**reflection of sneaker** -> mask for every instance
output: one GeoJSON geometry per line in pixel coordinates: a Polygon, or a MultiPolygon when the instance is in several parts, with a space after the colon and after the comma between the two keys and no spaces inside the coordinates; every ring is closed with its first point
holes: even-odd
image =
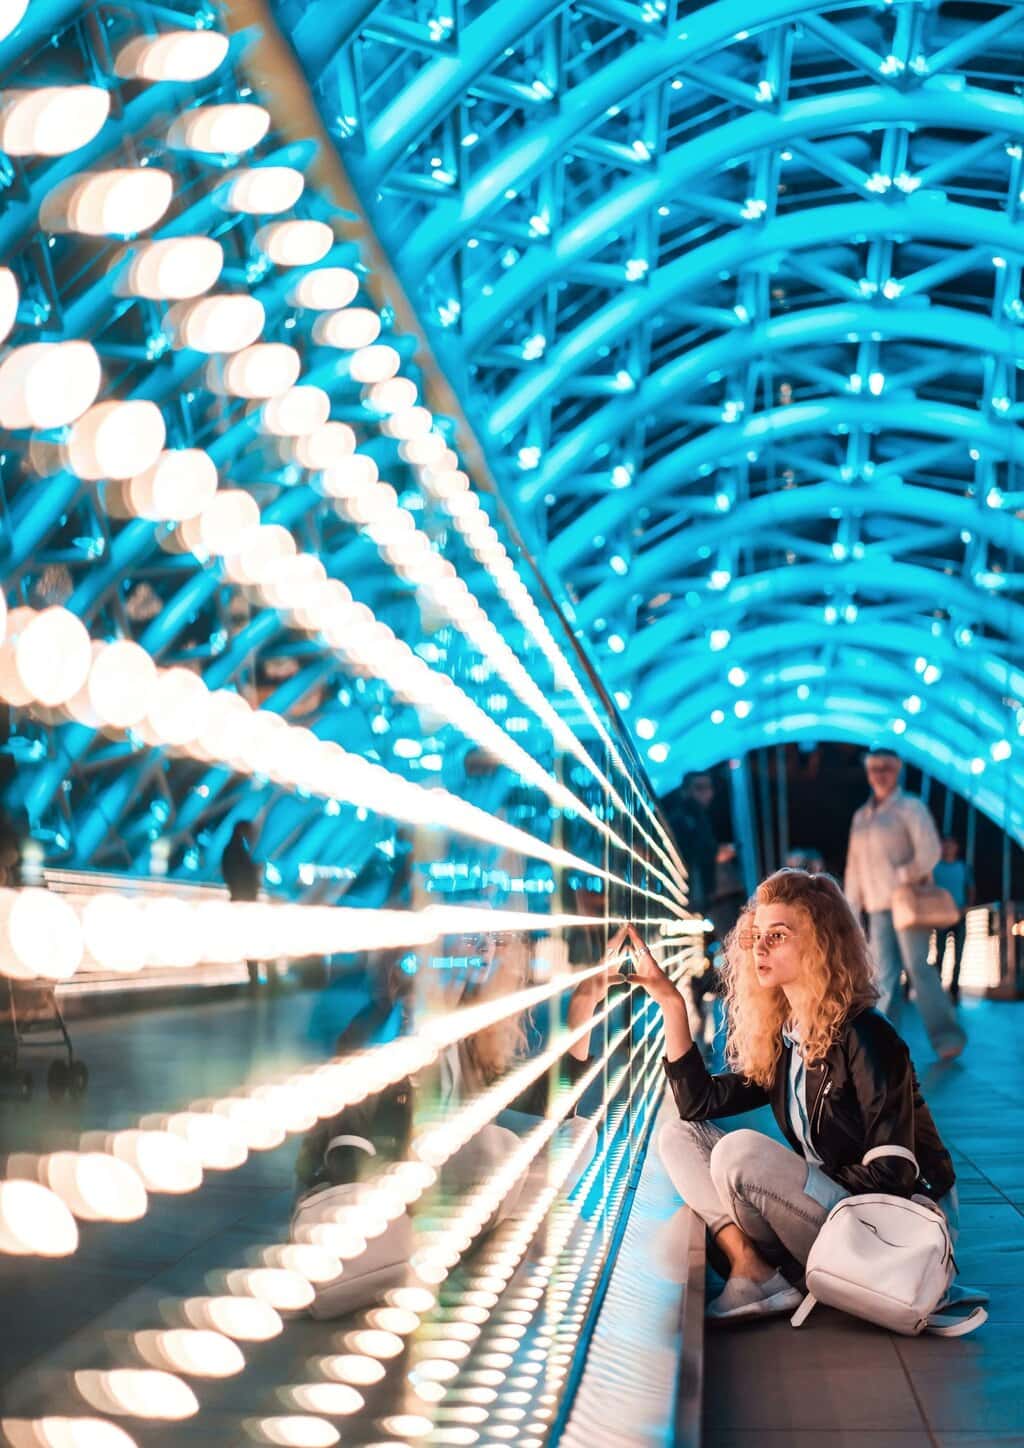
{"type": "Polygon", "coordinates": [[[778,1272],[765,1282],[759,1283],[740,1277],[730,1278],[721,1294],[710,1303],[705,1314],[710,1321],[729,1322],[792,1313],[802,1303],[803,1295],[778,1272]]]}

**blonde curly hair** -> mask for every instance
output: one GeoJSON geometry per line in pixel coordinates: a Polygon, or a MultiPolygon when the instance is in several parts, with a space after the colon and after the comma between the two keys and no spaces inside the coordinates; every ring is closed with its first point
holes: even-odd
{"type": "Polygon", "coordinates": [[[820,1061],[836,1039],[844,1019],[878,1000],[873,963],[866,938],[836,880],[828,874],[812,874],[800,869],[785,868],[773,873],[758,887],[726,941],[726,960],[723,970],[728,1010],[726,1057],[729,1066],[757,1084],[770,1087],[782,1049],[781,1029],[788,1022],[796,1028],[807,1061],[820,1061]],[[802,1014],[797,1018],[781,988],[765,989],[756,978],[753,952],[739,943],[752,927],[755,907],[779,903],[796,909],[810,925],[802,958],[806,988],[802,1014]]]}

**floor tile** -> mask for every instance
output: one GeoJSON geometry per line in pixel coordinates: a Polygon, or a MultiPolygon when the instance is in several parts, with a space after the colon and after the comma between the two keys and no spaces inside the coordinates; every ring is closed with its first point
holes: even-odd
{"type": "Polygon", "coordinates": [[[898,1348],[929,1425],[933,1430],[971,1432],[984,1436],[995,1432],[1024,1434],[1024,1397],[1021,1392],[1021,1365],[1024,1360],[1024,1330],[996,1332],[986,1326],[968,1338],[950,1341],[932,1337],[902,1340],[898,1348]],[[955,1344],[958,1350],[954,1356],[942,1351],[955,1344]]]}
{"type": "Polygon", "coordinates": [[[790,1362],[782,1371],[779,1363],[764,1362],[754,1343],[737,1372],[726,1377],[721,1371],[721,1359],[707,1352],[705,1403],[706,1421],[720,1431],[727,1429],[779,1429],[856,1432],[921,1430],[926,1426],[909,1389],[906,1375],[899,1366],[853,1365],[836,1353],[836,1361],[808,1367],[802,1361],[790,1362]],[[869,1379],[870,1391],[864,1389],[869,1379]]]}
{"type": "Polygon", "coordinates": [[[709,1431],[705,1435],[702,1448],[934,1448],[934,1439],[924,1430],[901,1431],[879,1430],[875,1431],[858,1429],[843,1431],[800,1430],[778,1429],[774,1430],[709,1431]]]}
{"type": "Polygon", "coordinates": [[[1024,1434],[1012,1433],[964,1431],[966,1432],[939,1432],[933,1435],[936,1448],[1024,1448],[1024,1434]]]}

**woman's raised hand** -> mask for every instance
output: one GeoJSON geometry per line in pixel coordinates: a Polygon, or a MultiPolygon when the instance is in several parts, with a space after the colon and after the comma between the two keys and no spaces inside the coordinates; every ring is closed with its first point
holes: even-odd
{"type": "Polygon", "coordinates": [[[656,1000],[661,1000],[678,994],[675,987],[655,959],[651,951],[634,926],[630,924],[625,927],[624,944],[633,956],[635,968],[635,974],[629,978],[632,983],[640,985],[656,1000]]]}

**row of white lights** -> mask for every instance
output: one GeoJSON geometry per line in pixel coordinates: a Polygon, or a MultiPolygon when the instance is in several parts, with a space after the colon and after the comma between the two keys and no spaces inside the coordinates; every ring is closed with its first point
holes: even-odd
{"type": "MultiPolygon", "coordinates": [[[[479,1272],[484,1275],[491,1311],[479,1310],[471,1320],[490,1326],[490,1334],[482,1334],[475,1360],[463,1361],[462,1370],[469,1373],[469,1385],[459,1390],[459,1368],[443,1355],[419,1361],[410,1376],[418,1394],[431,1403],[442,1399],[428,1390],[437,1378],[450,1384],[444,1396],[458,1396],[474,1405],[490,1406],[497,1397],[496,1391],[515,1371],[515,1411],[502,1414],[516,1426],[488,1424],[486,1436],[515,1440],[525,1448],[542,1448],[552,1410],[548,1405],[568,1371],[572,1348],[553,1343],[551,1334],[563,1322],[570,1297],[575,1296],[574,1318],[578,1321],[584,1314],[602,1263],[599,1256],[582,1282],[575,1270],[602,1224],[602,1216],[594,1214],[568,1264],[561,1256],[580,1219],[584,1202],[611,1154],[616,1133],[612,1129],[575,1190],[575,1201],[556,1200],[587,1143],[578,1143],[551,1191],[550,1186],[531,1210],[526,1223],[514,1221],[498,1229],[479,1261],[479,1272]],[[532,1291],[511,1299],[516,1306],[493,1323],[499,1293],[518,1266],[542,1220],[553,1208],[554,1220],[545,1236],[545,1257],[531,1275],[532,1291]],[[531,1324],[542,1311],[546,1313],[541,1332],[530,1339],[536,1346],[521,1352],[531,1324]],[[519,1407],[534,1398],[534,1422],[523,1423],[528,1414],[519,1407]],[[543,1372],[547,1392],[537,1405],[537,1380],[543,1372]],[[541,1285],[555,1277],[555,1286],[546,1293],[541,1285]],[[536,1438],[522,1437],[524,1432],[542,1435],[536,1438]],[[494,1272],[498,1280],[486,1280],[494,1272]],[[571,1278],[574,1287],[563,1285],[571,1278]]],[[[637,1074],[618,1116],[629,1110],[635,1096],[641,1095],[650,1108],[660,1085],[660,1065],[637,1074]]],[[[484,1424],[490,1416],[476,1407],[453,1410],[458,1422],[484,1424]]],[[[482,1436],[475,1428],[463,1427],[445,1441],[473,1444],[482,1436]]],[[[610,1080],[608,1097],[613,1100],[627,1072],[624,1067],[610,1080]]]]}
{"type": "MultiPolygon", "coordinates": [[[[579,1157],[592,1146],[594,1134],[631,1068],[626,1064],[610,1079],[600,1111],[587,1122],[591,1129],[549,1163],[549,1178],[522,1219],[512,1219],[499,1230],[479,1264],[480,1281],[485,1282],[489,1308],[473,1314],[464,1328],[447,1322],[439,1329],[448,1340],[425,1342],[411,1377],[416,1393],[428,1404],[437,1404],[451,1391],[461,1363],[468,1368],[469,1344],[476,1341],[543,1220],[576,1167],[579,1157]]],[[[605,1053],[572,1089],[559,1098],[554,1118],[541,1124],[524,1139],[517,1151],[450,1214],[447,1225],[418,1256],[419,1269],[433,1288],[439,1287],[540,1153],[628,1035],[628,1027],[609,1041],[605,1053]]],[[[478,1361],[489,1372],[488,1383],[501,1380],[522,1337],[531,1313],[519,1313],[478,1361]]],[[[565,1205],[565,1215],[570,1227],[579,1215],[590,1184],[602,1169],[611,1148],[610,1134],[601,1151],[585,1174],[575,1205],[565,1205]]],[[[648,1096],[658,1069],[638,1074],[623,1109],[627,1109],[637,1091],[648,1096]]],[[[485,1422],[486,1412],[454,1409],[451,1416],[461,1422],[485,1422]]],[[[545,1261],[554,1256],[555,1246],[549,1242],[545,1261]]],[[[430,1419],[423,1419],[419,1432],[429,1431],[430,1419]]],[[[459,1441],[474,1442],[476,1434],[462,1436],[459,1441]]],[[[487,1394],[473,1401],[493,1402],[487,1394]]],[[[559,1366],[549,1360],[548,1369],[559,1366]]]]}
{"type": "Polygon", "coordinates": [[[0,653],[0,697],[15,706],[60,709],[81,722],[135,732],[148,745],[176,749],[191,758],[268,778],[281,785],[329,800],[338,800],[414,823],[444,828],[543,860],[557,867],[573,867],[614,880],[612,873],[537,838],[440,787],[427,788],[318,736],[268,709],[252,709],[241,696],[227,689],[209,689],[202,677],[181,665],[161,669],[140,645],[124,640],[111,643],[93,642],[78,617],[60,606],[45,609],[17,608],[11,611],[0,653]]]}
{"type": "MultiPolygon", "coordinates": [[[[205,452],[193,450],[161,452],[155,462],[129,479],[122,500],[126,508],[143,516],[184,518],[177,534],[201,561],[212,555],[221,557],[226,575],[235,583],[255,590],[263,603],[283,610],[294,625],[323,636],[348,663],[387,683],[394,693],[448,721],[529,783],[538,787],[560,808],[573,810],[624,852],[634,854],[630,846],[577,796],[548,772],[447,675],[431,667],[364,605],[357,603],[343,582],[328,577],[320,559],[298,550],[292,533],[278,524],[262,524],[256,501],[242,490],[217,491],[216,468],[205,452]]],[[[357,486],[364,501],[368,492],[393,494],[387,484],[372,487],[377,472],[371,458],[357,454],[355,433],[345,423],[325,421],[312,432],[291,438],[293,459],[321,472],[319,484],[330,495],[346,497],[352,512],[359,513],[350,491],[357,486]]],[[[409,550],[415,549],[426,569],[442,573],[446,565],[432,551],[427,536],[413,528],[405,535],[409,550]]],[[[274,402],[284,403],[311,389],[297,389],[274,402]]],[[[396,507],[395,511],[411,522],[412,515],[396,507]]],[[[388,553],[392,562],[397,544],[388,553]]],[[[363,513],[359,521],[373,522],[363,513]]]]}
{"type": "MultiPolygon", "coordinates": [[[[93,405],[100,381],[99,361],[89,343],[71,342],[17,347],[0,367],[0,420],[13,427],[55,427],[73,423],[71,437],[57,449],[42,443],[33,450],[41,472],[67,465],[81,477],[127,480],[127,506],[143,516],[159,515],[163,507],[201,506],[185,527],[187,543],[213,552],[237,531],[242,507],[254,501],[242,492],[216,500],[216,475],[207,455],[196,449],[164,453],[164,421],[153,403],[109,401],[93,405]]],[[[347,451],[349,428],[327,422],[330,400],[319,388],[295,387],[299,354],[281,344],[257,344],[265,315],[259,301],[245,294],[182,302],[167,315],[176,342],[207,353],[236,354],[214,365],[213,385],[237,395],[264,398],[262,429],[287,439],[295,459],[314,466],[347,451]]],[[[65,154],[92,139],[106,118],[110,95],[97,87],[52,87],[9,95],[0,138],[14,154],[65,154]]],[[[325,268],[323,277],[311,272],[293,290],[294,303],[337,308],[315,325],[314,337],[327,345],[359,349],[351,364],[358,381],[386,383],[400,362],[393,348],[374,347],[381,321],[370,309],[349,308],[359,281],[343,268],[325,268]]],[[[63,218],[97,216],[97,235],[143,230],[155,224],[171,200],[170,176],[144,169],[73,178],[72,193],[59,192],[63,218]],[[136,200],[136,187],[157,188],[159,209],[153,214],[136,200]]],[[[181,287],[166,284],[173,277],[192,299],[213,285],[224,258],[218,244],[203,236],[142,243],[126,278],[127,290],[181,296],[181,287]]],[[[117,73],[132,78],[194,80],[213,72],[226,55],[226,38],[210,32],[182,32],[130,43],[116,60],[117,73]]],[[[451,511],[507,598],[605,737],[605,731],[486,518],[478,512],[487,540],[474,533],[472,520],[451,511]]],[[[244,152],[260,142],[269,127],[269,114],[258,105],[200,106],[176,121],[168,139],[192,150],[244,152]]],[[[226,206],[239,211],[275,211],[294,203],[303,188],[302,174],[287,166],[243,170],[226,189],[226,206]]],[[[332,245],[333,233],[324,223],[297,220],[272,224],[257,234],[257,245],[278,265],[315,265],[332,245]]],[[[623,810],[624,804],[491,626],[504,674],[511,668],[550,727],[596,774],[623,810]]],[[[407,398],[387,425],[390,433],[411,442],[434,424],[430,413],[407,398]]],[[[17,285],[7,270],[0,281],[0,339],[17,312],[17,285]]]]}
{"type": "MultiPolygon", "coordinates": [[[[160,429],[159,451],[163,443],[162,418],[159,427],[149,412],[139,413],[139,404],[104,403],[93,409],[96,391],[75,418],[38,422],[47,364],[57,360],[45,354],[27,358],[11,354],[16,359],[0,382],[0,403],[14,426],[51,427],[73,422],[72,437],[61,451],[59,461],[84,477],[117,476],[108,464],[107,454],[141,433],[149,447],[160,429]]],[[[47,200],[48,214],[54,229],[71,229],[94,235],[139,230],[140,208],[156,212],[145,225],[154,225],[170,200],[169,180],[153,169],[147,173],[105,173],[100,176],[75,178],[74,184],[47,200]],[[129,219],[131,224],[117,224],[119,215],[129,219]]],[[[5,107],[0,147],[15,155],[63,154],[85,143],[97,133],[107,116],[95,87],[53,87],[51,95],[29,94],[5,107]],[[83,134],[82,127],[96,127],[90,134],[83,134]]],[[[292,395],[277,396],[282,366],[293,363],[282,355],[266,355],[274,344],[264,344],[264,355],[247,357],[240,366],[238,353],[257,347],[258,327],[251,340],[226,362],[211,363],[227,392],[269,399],[263,410],[261,426],[268,432],[287,439],[281,446],[294,452],[296,462],[317,456],[315,445],[302,442],[312,434],[289,431],[298,420],[304,424],[320,412],[320,399],[310,395],[314,389],[291,388],[292,395]],[[273,371],[274,392],[255,392],[253,378],[261,374],[264,387],[273,371]]],[[[135,42],[117,57],[118,74],[138,79],[196,79],[214,69],[227,49],[222,37],[184,32],[135,42]],[[201,60],[197,39],[206,45],[207,70],[201,60]]],[[[256,144],[265,133],[270,119],[259,107],[247,106],[200,107],[175,122],[168,137],[170,144],[210,153],[241,152],[256,144]]],[[[200,349],[224,354],[225,329],[241,320],[243,336],[257,315],[252,307],[238,306],[251,298],[206,298],[213,305],[182,309],[169,319],[173,334],[179,345],[207,344],[200,349]]],[[[321,223],[282,223],[259,234],[256,242],[271,260],[284,265],[311,264],[320,258],[333,239],[321,223]]],[[[78,1374],[83,1394],[104,1410],[130,1399],[128,1411],[150,1401],[150,1390],[167,1389],[169,1374],[157,1372],[137,1374],[127,1371],[101,1383],[99,1374],[78,1374]]],[[[173,257],[170,247],[160,242],[148,244],[151,248],[166,246],[162,255],[140,248],[126,279],[127,287],[158,284],[172,272],[180,276],[185,269],[181,247],[173,257]]],[[[47,1171],[81,1207],[85,1217],[97,1215],[85,1183],[91,1172],[79,1173],[73,1164],[52,1158],[47,1171]]],[[[179,1352],[178,1366],[185,1369],[203,1360],[211,1345],[199,1332],[192,1342],[150,1344],[157,1356],[172,1363],[179,1352]]],[[[366,356],[362,375],[353,369],[355,379],[369,383],[386,375],[392,349],[374,349],[381,356],[366,356]]],[[[33,1441],[57,1444],[85,1442],[67,1428],[69,1420],[49,1420],[53,1426],[44,1429],[33,1441]]],[[[146,1159],[155,1170],[154,1153],[138,1134],[134,1142],[122,1141],[122,1166],[146,1159]]],[[[88,1439],[94,1446],[132,1441],[112,1424],[93,1421],[95,1431],[104,1430],[107,1436],[88,1439]]],[[[317,339],[332,345],[348,345],[335,339],[350,324],[326,321],[317,339]]],[[[273,1436],[284,1429],[285,1420],[266,1423],[270,1441],[299,1442],[299,1438],[273,1436]]],[[[0,279],[0,321],[4,299],[13,286],[15,307],[18,292],[8,272],[9,284],[0,279]]],[[[81,351],[73,363],[75,370],[91,369],[91,359],[81,351]]],[[[89,391],[80,384],[65,390],[76,399],[89,391]]],[[[45,445],[40,445],[36,455],[46,463],[45,445]]],[[[182,238],[177,241],[206,242],[208,238],[182,238]]],[[[139,498],[146,506],[146,488],[140,488],[139,498]]],[[[85,349],[88,344],[54,344],[85,349]]],[[[202,546],[206,529],[195,534],[202,546]]],[[[15,687],[22,682],[15,667],[15,687]]],[[[130,476],[147,471],[135,468],[130,476]]],[[[51,373],[49,395],[54,395],[51,373]]],[[[176,1410],[163,1415],[177,1416],[176,1410]]]]}
{"type": "MultiPolygon", "coordinates": [[[[586,693],[552,635],[460,465],[458,456],[433,429],[435,420],[427,407],[417,404],[417,388],[409,379],[396,377],[371,389],[368,396],[374,407],[389,415],[382,428],[386,435],[399,440],[402,457],[416,467],[423,486],[444,505],[473,554],[493,578],[502,596],[549,660],[560,685],[568,689],[598,733],[617,768],[629,782],[629,772],[586,693]]],[[[490,657],[516,693],[548,727],[553,737],[585,766],[621,811],[627,812],[624,801],[582,744],[544,697],[531,687],[532,681],[500,635],[490,637],[481,629],[472,635],[461,618],[452,619],[486,657],[490,657]]],[[[374,508],[385,536],[380,545],[383,553],[393,564],[409,566],[405,557],[387,551],[396,531],[400,540],[415,527],[415,520],[397,506],[397,497],[382,496],[374,508]]],[[[645,799],[642,803],[669,849],[669,853],[642,831],[672,870],[678,870],[678,862],[670,857],[674,847],[645,799]]],[[[477,602],[451,570],[449,592],[463,594],[462,607],[477,602]]],[[[399,566],[398,571],[418,583],[438,585],[434,579],[419,579],[399,566]]]]}
{"type": "MultiPolygon", "coordinates": [[[[476,494],[470,490],[468,476],[460,469],[457,456],[453,453],[449,456],[442,454],[421,464],[418,472],[425,488],[442,501],[473,553],[491,575],[515,615],[533,637],[552,666],[556,678],[571,694],[602,741],[616,767],[628,783],[631,777],[611,736],[558,645],[514,566],[506,567],[507,553],[490,524],[476,494]]],[[[640,801],[668,847],[669,854],[644,832],[649,843],[660,852],[670,868],[678,869],[678,863],[669,857],[674,851],[670,839],[645,799],[640,801]]],[[[585,750],[576,755],[594,774],[620,809],[624,811],[627,806],[585,750]]]]}
{"type": "MultiPolygon", "coordinates": [[[[548,933],[572,927],[621,923],[614,917],[490,910],[486,907],[432,905],[413,910],[217,900],[196,900],[171,894],[137,897],[106,889],[64,895],[41,887],[0,888],[0,974],[19,979],[68,980],[79,968],[101,969],[129,975],[150,967],[188,969],[200,964],[222,965],[244,960],[298,959],[400,947],[425,947],[445,935],[516,931],[548,933]]],[[[692,934],[703,925],[693,921],[692,934]]]]}
{"type": "MultiPolygon", "coordinates": [[[[199,1409],[193,1391],[176,1375],[229,1376],[241,1371],[245,1361],[233,1338],[261,1341],[282,1329],[279,1311],[300,1310],[312,1301],[316,1283],[334,1279],[353,1258],[436,1179],[433,1167],[411,1160],[389,1169],[366,1187],[363,1207],[351,1209],[332,1226],[312,1230],[324,1240],[267,1249],[262,1254],[263,1267],[227,1274],[227,1288],[239,1298],[194,1299],[182,1305],[184,1319],[202,1326],[135,1334],[140,1354],[155,1367],[77,1373],[76,1386],[93,1409],[171,1421],[194,1415],[199,1409]]],[[[476,1190],[440,1235],[411,1260],[420,1281],[436,1289],[492,1216],[504,1196],[526,1170],[630,1031],[629,1025],[607,1043],[606,1050],[579,1082],[559,1099],[556,1111],[476,1190]]],[[[404,1289],[405,1304],[371,1313],[371,1329],[350,1334],[359,1358],[328,1360],[337,1370],[328,1374],[350,1384],[344,1399],[327,1385],[308,1384],[292,1393],[296,1406],[338,1413],[356,1412],[364,1403],[352,1382],[368,1383],[380,1376],[379,1363],[401,1351],[401,1338],[420,1325],[413,1303],[424,1312],[433,1291],[404,1289]],[[366,1371],[376,1361],[379,1367],[371,1378],[366,1371]]],[[[71,1153],[57,1153],[32,1164],[86,1220],[104,1216],[87,1197],[87,1175],[71,1153]]],[[[8,1236],[11,1216],[39,1213],[50,1232],[73,1221],[60,1222],[45,1189],[27,1180],[3,1185],[9,1201],[0,1193],[0,1234],[8,1236]],[[18,1199],[12,1212],[12,1191],[18,1199]]],[[[300,1437],[309,1418],[264,1420],[272,1443],[336,1442],[338,1437],[300,1437]]],[[[588,1134],[565,1159],[541,1198],[543,1216],[590,1138],[588,1134]]],[[[477,1102],[470,1102],[459,1114],[461,1128],[442,1152],[434,1142],[430,1157],[445,1159],[466,1139],[465,1126],[478,1118],[477,1102]]],[[[483,1093],[494,1104],[484,1120],[502,1108],[512,1077],[483,1093]]],[[[126,1181],[114,1186],[108,1170],[102,1187],[93,1164],[93,1193],[124,1194],[126,1181]]],[[[614,1006],[610,1006],[564,1038],[562,1049],[598,1024],[614,1006]]],[[[427,1344],[421,1357],[436,1360],[439,1346],[427,1344]]],[[[552,1064],[545,1056],[532,1078],[552,1064]]],[[[523,1250],[536,1229],[531,1226],[522,1240],[523,1250]]],[[[515,1072],[517,1090],[525,1073],[515,1072]]]]}
{"type": "MultiPolygon", "coordinates": [[[[65,1255],[76,1250],[77,1237],[70,1211],[89,1219],[135,1220],[148,1209],[147,1191],[179,1194],[198,1189],[205,1170],[232,1170],[243,1164],[251,1151],[276,1149],[289,1134],[307,1131],[316,1123],[436,1062],[441,1051],[490,1026],[553,999],[608,968],[604,963],[584,971],[558,973],[547,982],[427,1020],[417,1033],[232,1094],[211,1103],[195,1103],[185,1111],[142,1118],[138,1126],[105,1136],[92,1134],[83,1139],[82,1148],[59,1153],[58,1177],[48,1183],[0,1181],[0,1251],[65,1255]]],[[[37,1177],[36,1158],[8,1163],[12,1173],[37,1177]]],[[[559,1055],[596,1023],[594,1017],[559,1044],[559,1055]]],[[[503,1082],[491,1089],[499,1098],[503,1082]]]]}
{"type": "MultiPolygon", "coordinates": [[[[342,1268],[342,1260],[321,1249],[294,1245],[264,1250],[266,1266],[227,1274],[228,1295],[184,1301],[179,1316],[190,1326],[135,1333],[136,1348],[148,1367],[76,1372],[75,1386],[89,1405],[100,1412],[177,1422],[198,1413],[199,1403],[184,1376],[223,1377],[239,1374],[246,1363],[237,1341],[262,1342],[284,1330],[280,1312],[300,1310],[312,1301],[316,1282],[331,1280],[342,1268]]],[[[268,1443],[333,1446],[340,1435],[317,1411],[336,1417],[356,1413],[366,1403],[359,1390],[384,1378],[387,1362],[403,1352],[403,1339],[420,1327],[422,1316],[437,1303],[437,1290],[510,1189],[528,1169],[628,1033],[628,1028],[610,1041],[604,1054],[557,1104],[557,1113],[528,1136],[518,1151],[475,1190],[443,1235],[456,1246],[455,1256],[435,1240],[420,1260],[427,1285],[394,1289],[385,1296],[388,1305],[363,1314],[368,1325],[346,1334],[347,1352],[316,1360],[326,1382],[304,1384],[282,1395],[303,1413],[262,1419],[258,1427],[268,1443]]],[[[417,1394],[425,1404],[437,1402],[490,1315],[475,1302],[486,1298],[492,1310],[522,1257],[594,1134],[629,1069],[623,1066],[612,1081],[590,1130],[553,1163],[549,1179],[522,1219],[509,1223],[479,1266],[489,1290],[473,1292],[474,1304],[421,1343],[413,1374],[417,1394]]],[[[106,1418],[50,1418],[38,1420],[8,1420],[3,1425],[15,1448],[129,1448],[135,1440],[106,1418]]],[[[417,1438],[430,1430],[430,1419],[403,1413],[388,1421],[389,1431],[417,1438]]],[[[585,1175],[594,1181],[611,1146],[608,1141],[585,1175]]],[[[641,1087],[649,1093],[650,1079],[634,1083],[629,1099],[641,1087]]]]}
{"type": "MultiPolygon", "coordinates": [[[[595,825],[601,823],[461,692],[457,703],[446,676],[421,677],[427,666],[336,581],[328,581],[318,558],[295,554],[294,540],[284,528],[260,526],[256,502],[243,490],[217,493],[216,468],[199,448],[164,452],[165,427],[158,407],[145,400],[93,403],[100,384],[99,360],[89,343],[71,342],[17,347],[0,366],[0,420],[13,427],[74,425],[64,444],[33,443],[32,458],[41,473],[67,467],[83,478],[122,480],[121,501],[126,511],[150,518],[186,517],[178,535],[198,555],[235,555],[224,564],[238,582],[256,585],[266,601],[299,613],[306,628],[322,629],[321,607],[360,664],[377,657],[382,644],[390,655],[389,682],[401,689],[415,673],[421,686],[419,702],[437,704],[437,678],[445,680],[444,700],[458,712],[457,724],[564,805],[568,801],[595,825]]],[[[223,355],[210,382],[237,395],[265,398],[260,422],[295,462],[323,469],[324,491],[371,483],[377,471],[368,457],[354,456],[355,436],[345,424],[328,422],[330,399],[320,388],[294,386],[300,363],[294,348],[255,342],[263,324],[262,306],[248,295],[212,297],[171,308],[171,325],[179,344],[223,355]]],[[[313,328],[318,341],[359,350],[350,363],[360,381],[381,378],[370,392],[375,405],[387,405],[381,389],[417,389],[404,379],[383,380],[400,362],[392,348],[372,346],[381,328],[376,312],[347,306],[357,292],[359,279],[342,267],[307,274],[292,291],[295,304],[336,307],[313,328]]],[[[213,284],[224,258],[218,244],[206,238],[179,238],[145,244],[133,263],[149,293],[162,267],[187,281],[193,295],[213,284]],[[196,273],[196,249],[214,247],[196,273]]],[[[282,265],[313,264],[330,246],[334,235],[321,222],[281,222],[259,233],[272,260],[282,265]],[[310,250],[305,238],[310,227],[322,229],[310,250]]],[[[302,174],[285,167],[265,167],[243,172],[228,190],[238,208],[276,206],[294,199],[302,174]]],[[[482,620],[486,639],[522,695],[523,687],[578,756],[582,749],[487,619],[482,620]]],[[[488,566],[504,560],[502,588],[558,651],[494,531],[478,511],[488,535],[488,566]]],[[[393,435],[410,433],[409,418],[432,420],[426,409],[408,405],[386,424],[393,435]]],[[[430,549],[429,540],[414,529],[411,536],[426,549],[428,564],[442,572],[434,590],[456,581],[430,549]]],[[[5,272],[11,321],[18,302],[13,275],[5,272]]],[[[373,490],[379,497],[394,493],[384,484],[373,490]]],[[[396,508],[396,515],[413,524],[412,516],[396,508]]]]}
{"type": "MultiPolygon", "coordinates": [[[[433,552],[428,535],[418,528],[414,515],[400,504],[394,488],[378,479],[373,461],[356,456],[365,466],[342,465],[325,469],[319,481],[322,490],[335,499],[340,510],[375,543],[382,556],[401,577],[413,584],[431,606],[439,608],[493,666],[521,701],[540,719],[559,746],[581,761],[620,811],[627,813],[625,802],[531,676],[451,563],[433,552]]],[[[395,377],[368,390],[373,407],[390,414],[383,428],[389,436],[401,438],[401,451],[408,462],[430,457],[432,465],[420,464],[419,473],[425,488],[445,504],[476,558],[488,568],[506,598],[528,628],[550,634],[498,536],[458,464],[457,457],[432,430],[433,418],[427,408],[416,404],[416,387],[409,379],[395,377]]],[[[640,830],[676,874],[684,872],[646,832],[640,830]]],[[[562,678],[569,668],[560,652],[562,678]]],[[[655,870],[672,889],[672,879],[655,870]]]]}
{"type": "MultiPolygon", "coordinates": [[[[382,556],[402,578],[414,584],[434,607],[439,607],[490,662],[522,701],[540,718],[560,746],[569,750],[599,780],[606,794],[624,814],[626,804],[534,681],[451,564],[433,552],[427,534],[418,528],[413,514],[399,503],[397,493],[389,484],[379,481],[372,460],[360,458],[368,467],[345,466],[327,469],[320,480],[323,490],[336,499],[341,511],[376,544],[382,556]]],[[[513,603],[523,621],[536,615],[536,627],[550,634],[464,472],[451,465],[442,440],[430,430],[434,420],[426,408],[416,404],[416,387],[410,380],[398,377],[369,389],[368,399],[374,407],[389,415],[382,428],[391,436],[401,438],[403,451],[418,443],[439,443],[438,466],[418,468],[425,489],[442,502],[476,558],[489,567],[503,595],[513,603]]],[[[624,841],[573,797],[573,807],[623,849],[636,854],[624,841]]],[[[648,841],[678,874],[677,868],[649,836],[648,841]]],[[[676,889],[672,879],[653,867],[670,889],[676,889]]],[[[551,795],[550,783],[536,780],[551,795]]],[[[422,445],[412,456],[422,456],[422,445]]]]}

